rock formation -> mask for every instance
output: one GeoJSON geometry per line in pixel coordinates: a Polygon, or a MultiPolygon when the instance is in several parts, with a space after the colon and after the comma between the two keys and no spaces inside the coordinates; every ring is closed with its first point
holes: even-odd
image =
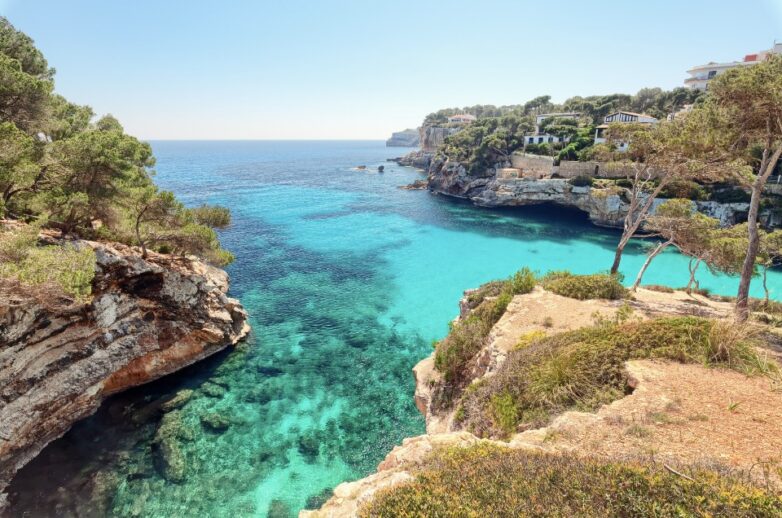
{"type": "Polygon", "coordinates": [[[74,422],[93,413],[107,396],[154,380],[198,361],[244,338],[249,331],[246,313],[237,300],[227,297],[228,277],[225,272],[195,259],[152,253],[144,260],[137,251],[125,245],[80,241],[77,246],[89,246],[95,251],[97,268],[90,303],[55,304],[7,282],[1,286],[0,319],[0,493],[15,473],[50,442],[64,434],[74,422]]]}
{"type": "Polygon", "coordinates": [[[392,133],[392,136],[386,142],[386,147],[418,147],[420,144],[419,131],[416,129],[407,129],[402,131],[392,133]]]}
{"type": "MultiPolygon", "coordinates": [[[[446,161],[438,155],[430,158],[428,169],[428,183],[430,192],[467,199],[480,206],[490,207],[552,204],[573,207],[586,212],[593,223],[600,226],[621,228],[629,206],[619,190],[604,189],[573,185],[565,178],[508,178],[499,173],[509,164],[499,164],[476,173],[470,172],[461,163],[446,161]]],[[[745,221],[748,203],[722,203],[714,201],[694,201],[695,208],[706,215],[717,218],[723,226],[745,221]]],[[[772,211],[764,210],[761,214],[761,220],[768,226],[778,226],[782,223],[772,211]]],[[[657,198],[654,207],[666,200],[657,198]]]]}

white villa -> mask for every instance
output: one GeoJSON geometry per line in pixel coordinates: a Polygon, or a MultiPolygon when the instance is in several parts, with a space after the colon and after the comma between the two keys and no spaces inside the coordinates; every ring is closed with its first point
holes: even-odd
{"type": "MultiPolygon", "coordinates": [[[[596,127],[595,138],[594,140],[595,144],[605,143],[607,140],[605,136],[605,130],[613,123],[627,123],[654,124],[659,123],[658,119],[649,115],[625,111],[619,111],[607,115],[604,119],[604,123],[596,127]]],[[[618,142],[618,150],[622,152],[626,151],[628,147],[628,142],[618,142]]]]}
{"type": "Polygon", "coordinates": [[[551,113],[541,114],[536,117],[536,125],[534,134],[526,135],[524,137],[524,141],[525,145],[532,144],[557,143],[561,141],[565,142],[570,139],[561,139],[556,136],[541,132],[541,125],[544,120],[551,118],[573,119],[574,120],[580,116],[580,113],[574,112],[560,112],[556,113],[551,113]]]}
{"type": "Polygon", "coordinates": [[[691,88],[701,90],[707,90],[709,81],[718,75],[730,69],[743,66],[751,66],[763,61],[769,56],[773,54],[782,54],[782,43],[775,43],[773,48],[755,53],[746,55],[742,61],[737,61],[721,63],[711,62],[707,64],[694,67],[686,72],[691,76],[684,80],[685,85],[691,88]]]}
{"type": "Polygon", "coordinates": [[[448,117],[448,123],[469,124],[476,120],[476,116],[469,114],[456,114],[448,117]]]}

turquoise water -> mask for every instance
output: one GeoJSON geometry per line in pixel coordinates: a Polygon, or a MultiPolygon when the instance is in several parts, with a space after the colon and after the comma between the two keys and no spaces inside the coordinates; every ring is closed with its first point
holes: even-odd
{"type": "MultiPolygon", "coordinates": [[[[237,255],[230,268],[232,295],[239,297],[250,314],[254,333],[245,345],[168,378],[110,399],[99,412],[50,446],[20,473],[11,489],[12,515],[221,516],[292,516],[305,507],[319,505],[336,484],[371,473],[389,450],[405,437],[424,433],[424,424],[413,404],[412,366],[431,351],[431,341],[444,336],[463,290],[506,276],[526,265],[540,271],[566,268],[583,274],[609,268],[618,233],[591,226],[582,214],[554,207],[512,210],[487,210],[424,192],[397,189],[422,175],[384,160],[406,150],[384,148],[381,142],[155,142],[158,182],[190,204],[219,203],[231,207],[234,224],[220,235],[226,247],[237,255]],[[174,415],[176,441],[186,461],[184,481],[167,481],[160,473],[159,454],[153,440],[161,421],[154,404],[185,388],[195,389],[194,397],[174,415]],[[225,431],[214,431],[201,423],[201,416],[218,412],[232,423],[225,431]],[[385,175],[375,172],[380,163],[386,166],[385,175]],[[367,171],[353,170],[356,165],[368,165],[367,171]]],[[[680,287],[688,282],[686,259],[672,251],[657,258],[644,281],[680,287]]],[[[698,275],[702,286],[719,293],[734,294],[737,280],[703,271],[698,275]]],[[[623,258],[622,271],[632,280],[643,259],[643,248],[635,243],[623,258]]],[[[782,274],[773,271],[768,279],[777,296],[782,292],[782,274]]],[[[757,280],[752,293],[761,294],[757,280]]]]}

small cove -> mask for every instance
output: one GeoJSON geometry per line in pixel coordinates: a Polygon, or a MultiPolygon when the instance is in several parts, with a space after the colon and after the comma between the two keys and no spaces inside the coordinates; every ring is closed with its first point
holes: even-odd
{"type": "MultiPolygon", "coordinates": [[[[368,474],[402,438],[423,433],[424,423],[413,403],[412,365],[431,352],[431,343],[445,334],[463,291],[527,266],[539,271],[567,269],[577,273],[591,273],[609,267],[618,233],[591,225],[583,214],[561,208],[481,209],[464,202],[397,188],[421,177],[419,172],[384,161],[406,150],[384,147],[381,142],[247,142],[153,142],[158,161],[156,181],[193,206],[207,201],[231,207],[234,224],[220,235],[225,247],[237,255],[229,269],[233,293],[250,313],[253,333],[248,342],[168,378],[110,399],[95,416],[80,423],[21,471],[11,488],[12,515],[50,515],[181,516],[294,516],[301,508],[319,505],[336,484],[368,474]],[[196,393],[178,413],[188,474],[180,484],[165,480],[156,468],[154,437],[160,418],[146,410],[157,401],[187,387],[196,393]],[[203,415],[216,412],[229,418],[232,425],[222,433],[209,430],[200,423],[203,415]],[[385,165],[385,174],[376,173],[377,165],[385,165]],[[356,165],[367,165],[367,171],[354,171],[356,165]]],[[[687,258],[669,251],[655,260],[644,281],[679,287],[687,283],[687,258]]],[[[723,294],[734,294],[737,280],[700,271],[701,286],[723,294]]],[[[639,243],[633,243],[622,262],[622,272],[633,278],[645,256],[639,243]]],[[[769,273],[769,285],[780,298],[782,272],[769,273]]],[[[760,282],[755,280],[752,294],[761,295],[760,282]]]]}

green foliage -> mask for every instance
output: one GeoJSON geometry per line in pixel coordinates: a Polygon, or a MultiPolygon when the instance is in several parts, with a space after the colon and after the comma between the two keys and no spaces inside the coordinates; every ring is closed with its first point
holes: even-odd
{"type": "Polygon", "coordinates": [[[540,282],[544,288],[559,295],[580,300],[591,299],[609,299],[614,300],[626,297],[626,291],[616,275],[603,274],[581,275],[575,275],[567,271],[554,271],[545,275],[540,282]]]}
{"type": "Polygon", "coordinates": [[[227,207],[202,205],[196,208],[190,209],[190,211],[194,219],[198,224],[207,226],[213,228],[225,228],[229,226],[231,221],[230,211],[227,207]]]}
{"type": "Polygon", "coordinates": [[[572,178],[567,182],[572,185],[578,187],[590,187],[594,184],[594,179],[589,176],[577,176],[572,178]]]}
{"type": "Polygon", "coordinates": [[[43,216],[48,226],[76,236],[116,240],[141,246],[146,254],[146,244],[175,253],[194,254],[220,265],[231,261],[233,256],[221,249],[213,228],[223,228],[230,223],[230,214],[226,208],[204,206],[188,210],[169,193],[159,192],[152,181],[154,159],[150,146],[127,134],[118,120],[109,114],[92,123],[93,111],[89,107],[76,105],[53,93],[53,72],[30,38],[18,31],[4,18],[0,18],[0,121],[0,205],[0,217],[30,220],[43,216]]]}
{"type": "Polygon", "coordinates": [[[37,242],[38,225],[30,225],[22,230],[0,233],[0,278],[14,279],[27,286],[39,288],[53,288],[80,301],[86,300],[91,293],[92,283],[95,272],[95,253],[88,247],[78,247],[68,244],[39,246],[37,242]]]}
{"type": "Polygon", "coordinates": [[[705,188],[695,182],[688,180],[674,180],[666,185],[660,192],[658,196],[660,198],[677,198],[700,201],[709,199],[709,194],[705,188]]]}
{"type": "Polygon", "coordinates": [[[507,422],[497,427],[493,397],[509,394],[514,403],[518,417],[513,430],[542,426],[555,415],[571,409],[591,411],[624,395],[628,389],[624,363],[636,359],[660,358],[685,363],[695,363],[712,366],[722,366],[747,374],[778,376],[776,365],[760,356],[756,348],[758,341],[748,329],[731,323],[692,317],[678,317],[644,321],[603,321],[598,325],[541,338],[525,347],[513,350],[497,372],[476,390],[465,393],[461,403],[464,410],[463,426],[481,436],[505,436],[508,432],[507,422]]]}
{"type": "Polygon", "coordinates": [[[486,285],[471,295],[472,299],[467,301],[473,309],[468,316],[452,325],[449,335],[436,344],[435,357],[435,368],[442,373],[446,384],[435,393],[435,405],[448,406],[465,385],[465,371],[475,355],[481,348],[493,325],[502,317],[514,295],[528,293],[535,287],[535,276],[528,268],[524,268],[505,281],[495,281],[486,285]]]}
{"type": "Polygon", "coordinates": [[[468,448],[438,448],[415,473],[415,480],[382,490],[358,512],[362,518],[400,518],[424,516],[525,516],[589,517],[664,516],[729,516],[737,518],[764,518],[782,515],[782,498],[743,479],[721,475],[716,472],[697,469],[685,470],[689,479],[672,473],[662,467],[632,462],[617,462],[505,448],[487,444],[481,444],[468,448]]]}

